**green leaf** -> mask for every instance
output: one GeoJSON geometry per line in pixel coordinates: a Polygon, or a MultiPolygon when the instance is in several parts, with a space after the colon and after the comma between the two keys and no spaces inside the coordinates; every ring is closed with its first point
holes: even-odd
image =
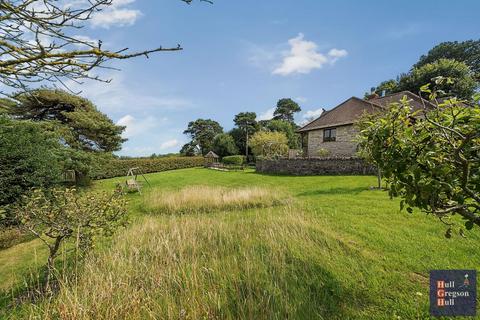
{"type": "Polygon", "coordinates": [[[408,213],[412,214],[413,213],[413,209],[410,207],[409,207],[406,209],[408,213]]]}
{"type": "Polygon", "coordinates": [[[471,230],[474,226],[474,225],[473,221],[469,221],[465,222],[465,227],[467,230],[471,230]]]}

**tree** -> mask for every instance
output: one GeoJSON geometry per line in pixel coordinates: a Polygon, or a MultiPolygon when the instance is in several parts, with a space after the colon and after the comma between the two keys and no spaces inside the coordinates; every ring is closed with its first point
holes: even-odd
{"type": "Polygon", "coordinates": [[[415,93],[419,93],[422,86],[426,84],[431,84],[432,87],[435,86],[435,79],[438,77],[443,77],[455,80],[451,82],[443,82],[441,86],[437,86],[437,89],[443,91],[448,96],[455,96],[462,99],[470,99],[475,91],[477,84],[470,69],[465,63],[447,59],[440,59],[433,62],[414,69],[408,74],[399,79],[398,91],[408,90],[415,93]]]}
{"type": "Polygon", "coordinates": [[[234,155],[238,154],[238,149],[235,144],[235,142],[232,136],[228,134],[224,133],[223,133],[216,135],[213,141],[213,145],[212,148],[215,153],[222,158],[226,156],[234,155]]]}
{"type": "MultiPolygon", "coordinates": [[[[128,48],[117,50],[105,50],[102,45],[102,41],[93,41],[87,40],[77,33],[97,12],[106,8],[112,4],[112,0],[73,1],[67,5],[61,4],[56,0],[6,0],[0,2],[0,9],[2,13],[0,20],[0,81],[3,85],[14,89],[27,90],[31,84],[48,81],[65,85],[65,80],[78,81],[82,79],[102,80],[97,76],[92,74],[93,69],[104,66],[109,60],[126,59],[142,56],[148,57],[152,53],[163,51],[175,51],[182,50],[180,45],[169,48],[160,47],[150,50],[138,52],[127,52],[128,48]]],[[[193,0],[181,0],[189,4],[193,0]]]]}
{"type": "Polygon", "coordinates": [[[441,59],[452,59],[466,64],[475,74],[476,81],[480,81],[480,40],[469,40],[461,42],[456,41],[450,42],[443,42],[432,48],[426,55],[422,55],[419,60],[413,67],[417,69],[427,64],[429,64],[441,59]]]}
{"type": "Polygon", "coordinates": [[[197,145],[193,142],[190,142],[184,145],[183,145],[180,151],[180,154],[184,156],[195,156],[199,154],[200,152],[197,145]]]}
{"type": "Polygon", "coordinates": [[[248,159],[248,144],[249,136],[253,135],[258,129],[256,118],[256,113],[252,112],[242,112],[234,116],[234,122],[237,127],[238,128],[242,131],[244,132],[245,138],[244,148],[245,150],[245,155],[248,159]]]}
{"type": "Polygon", "coordinates": [[[49,125],[49,129],[59,132],[67,145],[77,150],[111,152],[120,150],[122,143],[126,140],[121,137],[121,134],[126,127],[115,125],[112,120],[98,110],[92,102],[87,99],[71,94],[61,90],[39,89],[28,93],[19,94],[15,99],[20,102],[14,107],[10,109],[10,114],[19,119],[38,121],[52,121],[49,125]]]}
{"type": "Polygon", "coordinates": [[[210,119],[197,119],[197,120],[189,122],[187,129],[182,133],[189,135],[192,141],[192,143],[200,148],[200,153],[203,155],[207,154],[212,148],[214,139],[217,134],[223,133],[223,129],[218,122],[210,119]]]}
{"type": "MultiPolygon", "coordinates": [[[[2,206],[13,203],[19,200],[23,194],[27,193],[32,188],[48,188],[59,182],[61,178],[61,148],[56,137],[44,131],[40,124],[29,121],[19,121],[10,119],[4,116],[0,116],[0,206],[2,206]]],[[[3,220],[4,223],[15,222],[3,220]]]]}
{"type": "Polygon", "coordinates": [[[108,236],[112,235],[116,228],[126,223],[126,201],[118,194],[82,194],[73,189],[55,189],[47,191],[35,189],[30,197],[25,197],[22,205],[18,205],[15,209],[16,218],[20,223],[21,228],[31,233],[45,244],[49,251],[47,262],[45,287],[46,292],[51,291],[51,280],[55,270],[55,260],[63,243],[73,239],[77,242],[75,247],[82,254],[92,247],[95,237],[99,235],[108,236]]]}
{"type": "MultiPolygon", "coordinates": [[[[465,228],[469,230],[475,225],[480,226],[480,107],[476,106],[466,106],[464,101],[452,98],[439,103],[437,108],[426,112],[421,111],[413,112],[408,100],[405,98],[398,103],[391,104],[387,112],[371,116],[360,123],[360,147],[380,168],[390,188],[390,196],[398,196],[402,198],[401,207],[407,206],[407,211],[411,213],[414,206],[436,216],[448,226],[446,236],[450,237],[456,220],[451,217],[457,213],[465,222],[465,228]]],[[[436,93],[431,91],[428,84],[421,89],[432,98],[436,98],[436,93]]],[[[463,228],[459,231],[463,236],[463,228]]]]}
{"type": "Polygon", "coordinates": [[[278,120],[282,120],[294,123],[294,114],[301,111],[300,107],[296,102],[289,98],[283,98],[283,99],[278,100],[276,108],[274,112],[274,116],[273,119],[278,120]]]}
{"type": "Polygon", "coordinates": [[[384,81],[380,83],[377,87],[373,88],[375,93],[378,95],[395,93],[400,91],[402,91],[398,89],[398,81],[394,79],[389,79],[391,80],[384,81]]]}
{"type": "Polygon", "coordinates": [[[253,152],[256,157],[262,157],[270,159],[287,156],[288,152],[288,140],[284,133],[278,132],[272,132],[260,131],[255,133],[250,141],[250,146],[253,152]]]}
{"type": "Polygon", "coordinates": [[[280,132],[284,133],[288,140],[288,144],[289,148],[294,149],[298,149],[300,146],[300,137],[295,131],[297,126],[293,123],[282,120],[270,120],[264,122],[263,128],[269,131],[274,132],[280,132]]]}

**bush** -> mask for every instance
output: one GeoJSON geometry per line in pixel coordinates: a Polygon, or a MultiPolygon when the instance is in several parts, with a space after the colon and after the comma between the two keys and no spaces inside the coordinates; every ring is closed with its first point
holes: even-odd
{"type": "MultiPolygon", "coordinates": [[[[20,199],[22,195],[32,188],[48,188],[59,182],[61,178],[61,163],[59,158],[60,146],[54,137],[44,132],[39,124],[28,121],[19,121],[0,116],[0,206],[14,203],[20,199]]],[[[0,223],[5,224],[11,223],[14,221],[7,221],[9,217],[4,217],[0,223]]]]}
{"type": "Polygon", "coordinates": [[[9,248],[13,246],[30,240],[34,238],[34,236],[30,234],[15,227],[10,227],[6,228],[1,228],[0,231],[0,250],[3,250],[9,248]]]}
{"type": "Polygon", "coordinates": [[[250,141],[249,144],[255,156],[258,158],[274,159],[288,156],[288,140],[285,134],[281,132],[268,132],[260,131],[255,134],[250,141]]]}
{"type": "Polygon", "coordinates": [[[204,166],[204,161],[203,157],[167,157],[165,158],[157,158],[153,159],[145,158],[123,160],[119,159],[112,160],[99,164],[93,168],[90,173],[90,177],[93,179],[105,179],[122,176],[125,176],[130,168],[136,167],[140,168],[143,173],[151,173],[172,170],[204,166]]]}
{"type": "Polygon", "coordinates": [[[245,156],[239,155],[235,155],[231,156],[227,156],[222,158],[222,162],[225,164],[230,165],[241,165],[245,163],[245,156]]]}

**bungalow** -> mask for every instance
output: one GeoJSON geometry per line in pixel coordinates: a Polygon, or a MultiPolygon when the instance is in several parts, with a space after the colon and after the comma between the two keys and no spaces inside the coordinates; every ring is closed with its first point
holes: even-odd
{"type": "Polygon", "coordinates": [[[382,112],[390,103],[400,101],[405,95],[410,100],[411,106],[415,109],[423,109],[425,104],[431,105],[429,102],[414,94],[408,91],[405,91],[384,96],[374,96],[368,99],[361,99],[356,97],[352,97],[330,110],[322,113],[321,116],[296,131],[302,135],[302,145],[305,157],[319,157],[327,155],[333,157],[350,157],[355,156],[358,149],[358,145],[355,139],[358,132],[354,125],[357,120],[365,113],[369,113],[382,112]]]}

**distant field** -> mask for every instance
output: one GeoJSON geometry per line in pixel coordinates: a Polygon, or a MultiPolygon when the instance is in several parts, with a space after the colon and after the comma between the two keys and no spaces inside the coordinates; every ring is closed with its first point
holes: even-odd
{"type": "MultiPolygon", "coordinates": [[[[186,169],[146,175],[152,187],[145,186],[142,194],[129,194],[133,225],[118,233],[112,242],[99,248],[86,262],[77,279],[63,288],[59,296],[51,301],[0,312],[0,316],[77,319],[205,319],[428,319],[428,273],[430,269],[478,269],[480,262],[480,233],[477,229],[467,232],[467,238],[444,239],[445,226],[417,210],[412,214],[399,211],[399,200],[390,200],[386,192],[368,190],[376,181],[375,177],[334,176],[320,177],[297,177],[262,175],[252,172],[221,172],[204,169],[186,169]],[[194,199],[201,191],[222,193],[224,198],[211,207],[194,199]],[[247,188],[262,190],[266,205],[258,206],[258,197],[248,203],[247,188]],[[195,203],[202,213],[191,212],[168,201],[195,203]],[[182,208],[183,214],[175,214],[176,208],[182,208]]],[[[30,264],[44,255],[37,242],[29,242],[0,252],[0,288],[4,302],[10,289],[20,286],[30,264]]],[[[122,178],[98,181],[93,188],[111,191],[122,178]]]]}

